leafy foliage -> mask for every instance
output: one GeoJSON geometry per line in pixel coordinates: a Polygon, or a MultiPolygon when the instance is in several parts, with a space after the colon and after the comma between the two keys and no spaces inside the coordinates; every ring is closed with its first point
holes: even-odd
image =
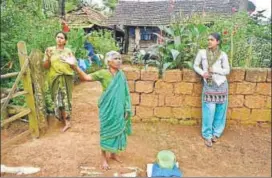
{"type": "Polygon", "coordinates": [[[65,46],[71,49],[75,55],[76,58],[86,58],[87,56],[87,52],[84,47],[84,43],[86,39],[83,29],[71,29],[68,35],[68,44],[65,46]]]}
{"type": "Polygon", "coordinates": [[[116,43],[115,40],[112,35],[112,32],[107,30],[101,30],[97,31],[93,31],[89,37],[88,35],[88,40],[90,41],[94,48],[96,54],[102,54],[104,57],[106,53],[112,50],[119,51],[119,48],[116,43]]]}
{"type": "MultiPolygon", "coordinates": [[[[211,14],[206,17],[194,15],[189,18],[174,19],[173,23],[168,27],[163,26],[159,28],[165,33],[164,38],[158,34],[156,35],[164,40],[163,44],[157,45],[149,51],[153,56],[157,56],[159,58],[155,63],[161,74],[168,68],[191,68],[198,49],[203,48],[207,48],[207,38],[210,33],[215,32],[219,32],[221,35],[221,49],[228,54],[231,66],[236,67],[271,67],[271,23],[267,24],[261,24],[259,20],[256,16],[252,17],[245,13],[235,13],[229,18],[216,18],[211,14]],[[210,23],[206,22],[210,21],[210,23]]],[[[262,17],[259,14],[258,17],[262,17]]]]}
{"type": "Polygon", "coordinates": [[[53,45],[55,42],[55,33],[60,29],[60,25],[58,19],[54,18],[47,19],[41,10],[41,6],[40,1],[32,0],[28,0],[26,4],[26,0],[22,0],[18,1],[6,1],[9,3],[1,4],[1,68],[8,62],[12,61],[14,67],[10,69],[3,68],[2,73],[5,73],[19,70],[19,63],[17,51],[17,45],[18,41],[25,41],[27,45],[28,53],[30,53],[30,50],[34,48],[44,51],[46,47],[53,45]]]}
{"type": "Polygon", "coordinates": [[[107,7],[112,11],[114,10],[118,2],[118,0],[103,0],[104,5],[107,7]]]}

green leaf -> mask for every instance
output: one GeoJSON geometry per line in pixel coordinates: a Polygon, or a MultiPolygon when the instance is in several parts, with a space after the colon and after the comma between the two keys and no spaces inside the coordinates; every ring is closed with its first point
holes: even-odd
{"type": "Polygon", "coordinates": [[[180,53],[180,52],[174,49],[171,49],[171,52],[173,60],[175,61],[177,57],[180,53]]]}

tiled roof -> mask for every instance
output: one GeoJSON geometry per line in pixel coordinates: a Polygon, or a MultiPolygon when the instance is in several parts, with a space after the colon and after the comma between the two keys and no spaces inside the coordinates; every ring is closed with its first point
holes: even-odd
{"type": "Polygon", "coordinates": [[[68,24],[82,24],[80,25],[87,24],[105,25],[106,25],[106,23],[107,17],[102,14],[99,12],[90,8],[91,7],[83,7],[69,12],[68,11],[67,16],[66,14],[68,24]]]}
{"type": "Polygon", "coordinates": [[[172,7],[168,0],[143,2],[145,1],[128,1],[120,0],[116,7],[115,11],[112,16],[108,19],[107,23],[111,25],[116,25],[139,26],[147,26],[168,25],[170,22],[171,16],[180,12],[186,15],[197,12],[201,12],[205,11],[207,13],[211,12],[212,13],[217,13],[226,15],[231,14],[233,6],[238,10],[239,4],[238,0],[175,0],[172,7]]]}

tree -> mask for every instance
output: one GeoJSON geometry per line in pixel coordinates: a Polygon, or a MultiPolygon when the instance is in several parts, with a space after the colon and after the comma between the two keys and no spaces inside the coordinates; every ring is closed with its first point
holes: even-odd
{"type": "Polygon", "coordinates": [[[118,2],[118,0],[103,0],[104,5],[107,7],[112,11],[114,10],[118,2]]]}

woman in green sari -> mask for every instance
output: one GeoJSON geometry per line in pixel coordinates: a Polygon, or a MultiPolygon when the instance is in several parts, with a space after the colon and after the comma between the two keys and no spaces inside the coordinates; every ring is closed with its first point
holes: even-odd
{"type": "Polygon", "coordinates": [[[85,74],[79,67],[75,65],[75,59],[71,57],[63,60],[72,66],[71,67],[79,74],[81,81],[98,81],[102,84],[103,90],[102,96],[100,98],[98,104],[99,109],[100,131],[100,143],[102,155],[102,168],[107,170],[110,169],[107,159],[106,152],[110,152],[110,158],[119,162],[121,162],[117,157],[116,153],[124,151],[127,145],[127,135],[131,135],[131,101],[128,84],[125,76],[123,72],[120,68],[122,63],[121,56],[117,51],[112,51],[108,53],[107,52],[105,62],[109,69],[103,69],[93,73],[89,75],[85,74]]]}
{"type": "Polygon", "coordinates": [[[43,64],[44,68],[48,69],[47,80],[52,99],[54,103],[54,113],[57,119],[64,120],[65,126],[62,130],[63,132],[71,127],[70,122],[71,113],[72,105],[71,107],[72,93],[73,78],[74,72],[72,68],[71,68],[69,64],[63,62],[62,59],[73,56],[72,51],[68,48],[64,47],[67,41],[67,35],[61,31],[56,34],[56,46],[48,47],[45,52],[44,58],[44,62],[43,64]]]}

